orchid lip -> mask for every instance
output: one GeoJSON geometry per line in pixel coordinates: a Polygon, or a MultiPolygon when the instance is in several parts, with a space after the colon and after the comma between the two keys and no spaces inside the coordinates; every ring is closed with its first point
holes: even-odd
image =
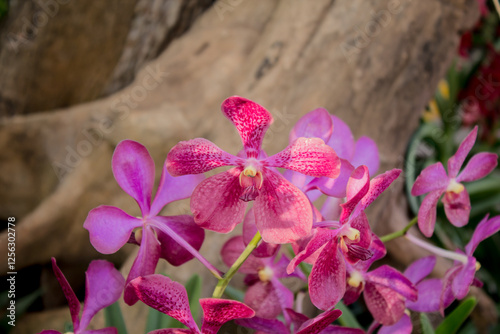
{"type": "Polygon", "coordinates": [[[274,271],[269,267],[267,266],[262,269],[258,271],[258,276],[261,281],[266,282],[270,281],[274,275],[274,271]]]}
{"type": "Polygon", "coordinates": [[[354,271],[350,273],[350,276],[347,282],[351,287],[358,288],[364,281],[364,280],[361,274],[357,271],[354,271]]]}
{"type": "Polygon", "coordinates": [[[461,183],[457,182],[456,179],[451,179],[448,186],[446,190],[448,192],[452,192],[456,194],[460,194],[465,188],[464,187],[461,183]]]}

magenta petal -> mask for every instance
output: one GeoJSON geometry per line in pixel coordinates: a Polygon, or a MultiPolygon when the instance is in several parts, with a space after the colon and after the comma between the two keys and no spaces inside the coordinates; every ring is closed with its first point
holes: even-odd
{"type": "MultiPolygon", "coordinates": [[[[255,222],[255,215],[253,209],[254,208],[250,208],[247,213],[243,222],[243,231],[242,235],[244,244],[247,245],[253,238],[258,231],[255,222]]],[[[275,254],[278,249],[279,249],[279,245],[275,244],[268,243],[262,240],[257,247],[251,254],[257,257],[269,257],[275,254]]]]}
{"type": "Polygon", "coordinates": [[[455,178],[457,175],[467,156],[474,144],[477,136],[478,128],[476,125],[474,128],[461,143],[457,151],[448,161],[448,174],[450,178],[455,178]]]}
{"type": "Polygon", "coordinates": [[[404,313],[405,307],[405,299],[399,294],[395,292],[390,288],[376,284],[373,284],[367,281],[364,292],[364,299],[367,306],[374,319],[383,325],[388,326],[395,324],[396,322],[400,320],[404,313]]]}
{"type": "Polygon", "coordinates": [[[442,193],[442,190],[435,190],[427,195],[422,202],[418,214],[418,225],[421,232],[427,237],[431,237],[434,231],[435,224],[436,220],[436,209],[437,203],[442,193]]]}
{"type": "Polygon", "coordinates": [[[314,334],[318,333],[322,330],[328,326],[334,321],[341,316],[342,312],[340,310],[336,310],[332,309],[333,310],[326,311],[311,319],[302,324],[302,325],[296,333],[297,334],[314,334]]]}
{"type": "Polygon", "coordinates": [[[165,165],[169,173],[173,176],[179,176],[189,174],[198,174],[206,172],[218,167],[225,166],[232,166],[237,165],[243,162],[243,160],[224,151],[207,139],[201,138],[197,138],[187,141],[181,141],[171,149],[167,156],[165,165]]]}
{"type": "Polygon", "coordinates": [[[109,254],[114,253],[120,249],[128,240],[134,228],[140,227],[143,224],[141,220],[129,215],[120,209],[112,206],[100,206],[90,211],[83,225],[83,227],[89,231],[90,241],[97,251],[103,254],[109,254]]]}
{"type": "Polygon", "coordinates": [[[289,308],[285,310],[287,313],[294,327],[295,328],[299,328],[304,323],[309,320],[309,318],[303,314],[297,312],[292,309],[289,308]]]}
{"type": "Polygon", "coordinates": [[[140,300],[149,306],[163,313],[168,315],[184,324],[193,331],[197,333],[199,332],[198,328],[191,314],[188,297],[185,288],[180,284],[163,275],[156,274],[137,278],[131,281],[130,285],[140,300]]]}
{"type": "Polygon", "coordinates": [[[413,301],[417,300],[417,291],[415,287],[410,280],[401,273],[395,269],[387,265],[383,265],[366,274],[366,280],[372,283],[389,288],[394,292],[399,294],[409,300],[413,301]]]}
{"type": "Polygon", "coordinates": [[[342,204],[341,203],[342,211],[340,219],[341,222],[345,221],[349,217],[363,197],[365,196],[369,189],[370,185],[370,178],[368,168],[365,166],[358,166],[352,173],[347,184],[346,195],[346,202],[342,204]]]}
{"type": "Polygon", "coordinates": [[[332,116],[333,125],[334,129],[329,141],[326,143],[333,148],[339,157],[347,160],[351,159],[354,153],[355,145],[353,136],[351,131],[349,127],[339,118],[333,115],[332,116]]]}
{"type": "Polygon", "coordinates": [[[289,142],[291,143],[300,137],[311,138],[315,137],[320,138],[325,142],[329,140],[333,130],[333,122],[330,115],[326,109],[322,108],[317,108],[310,112],[305,115],[299,119],[292,129],[289,136],[289,142]]]}
{"type": "Polygon", "coordinates": [[[348,239],[346,241],[348,248],[348,252],[344,254],[345,258],[349,263],[354,264],[361,260],[365,261],[370,258],[373,254],[368,249],[372,241],[372,232],[367,218],[365,213],[361,212],[356,218],[352,219],[349,223],[351,227],[359,231],[360,235],[358,241],[352,241],[348,239]]]}
{"type": "Polygon", "coordinates": [[[343,201],[339,198],[331,197],[327,197],[324,202],[320,212],[323,218],[328,221],[338,221],[340,218],[341,211],[341,207],[340,205],[343,201]]]}
{"type": "Polygon", "coordinates": [[[273,333],[286,334],[290,334],[290,330],[280,321],[276,319],[267,319],[258,317],[254,317],[249,319],[240,319],[235,321],[238,325],[252,329],[256,330],[256,333],[273,333]]]}
{"type": "Polygon", "coordinates": [[[378,334],[411,334],[412,332],[412,323],[410,317],[406,314],[404,314],[402,318],[396,323],[394,325],[388,326],[382,326],[380,330],[379,329],[378,334]]]}
{"type": "Polygon", "coordinates": [[[124,301],[129,305],[135,304],[139,298],[135,293],[129,282],[138,277],[154,274],[160,255],[160,245],[157,240],[151,227],[147,226],[142,231],[142,236],[140,248],[136,258],[131,268],[126,281],[124,295],[124,301]]]}
{"type": "Polygon", "coordinates": [[[190,197],[193,191],[199,183],[205,179],[204,174],[194,175],[189,175],[174,177],[170,175],[166,167],[166,163],[165,163],[157,192],[153,201],[151,208],[150,216],[154,216],[158,214],[165,205],[172,202],[190,197]]]}
{"type": "Polygon", "coordinates": [[[328,242],[314,264],[309,279],[309,290],[311,301],[316,307],[323,310],[327,310],[335,306],[343,296],[346,288],[346,269],[344,260],[339,251],[336,243],[333,240],[328,242]]]}
{"type": "Polygon", "coordinates": [[[313,230],[313,235],[312,237],[304,249],[295,256],[290,262],[287,268],[287,273],[291,274],[300,263],[309,259],[309,263],[314,263],[322,251],[322,247],[324,246],[338,234],[338,230],[334,230],[319,228],[313,230]]]}
{"type": "Polygon", "coordinates": [[[460,270],[457,273],[455,277],[452,282],[452,289],[454,296],[458,299],[463,299],[467,294],[471,285],[472,285],[476,271],[476,260],[473,256],[468,256],[468,260],[466,264],[462,265],[460,270]]]}
{"type": "Polygon", "coordinates": [[[437,162],[425,168],[420,174],[415,181],[412,188],[411,193],[413,196],[417,196],[433,191],[440,189],[444,189],[448,186],[449,180],[448,176],[441,162],[437,162]]]}
{"type": "Polygon", "coordinates": [[[368,167],[370,175],[374,175],[378,170],[380,165],[380,161],[378,148],[374,140],[366,136],[362,136],[357,140],[355,148],[354,154],[350,161],[353,166],[357,167],[361,165],[365,165],[368,167]]]}
{"type": "Polygon", "coordinates": [[[340,173],[338,177],[334,179],[326,177],[316,178],[309,183],[308,188],[316,187],[324,194],[335,197],[340,198],[346,197],[346,190],[349,179],[354,169],[350,162],[344,159],[340,159],[341,161],[340,169],[340,173]]]}
{"type": "Polygon", "coordinates": [[[473,156],[462,171],[457,177],[457,182],[468,182],[472,181],[477,180],[484,177],[494,170],[498,163],[498,155],[493,153],[482,152],[473,156]]]}
{"type": "Polygon", "coordinates": [[[243,189],[240,185],[239,180],[239,176],[242,171],[242,168],[237,167],[210,177],[199,184],[194,191],[191,200],[191,210],[193,213],[195,222],[200,226],[207,229],[221,233],[227,233],[233,230],[236,225],[242,222],[247,204],[240,199],[243,189]]]}
{"type": "MultiPolygon", "coordinates": [[[[259,281],[247,289],[244,299],[244,303],[254,310],[257,317],[272,319],[282,313],[282,308],[275,288],[271,282],[265,282],[259,281]]],[[[289,291],[291,295],[291,305],[287,305],[287,307],[293,306],[293,294],[289,291]]]]}
{"type": "Polygon", "coordinates": [[[469,243],[466,245],[465,250],[467,255],[472,255],[480,242],[488,238],[500,230],[500,216],[496,216],[488,220],[488,214],[477,226],[469,243]]]}
{"type": "Polygon", "coordinates": [[[116,328],[114,327],[108,327],[104,328],[95,330],[87,330],[82,333],[83,334],[118,334],[118,332],[116,328]]]}
{"type": "Polygon", "coordinates": [[[160,329],[149,332],[148,334],[200,334],[201,332],[197,329],[198,330],[182,329],[176,328],[173,328],[169,329],[160,329]]]}
{"type": "Polygon", "coordinates": [[[242,140],[247,157],[257,158],[260,151],[263,138],[265,133],[273,121],[271,114],[264,108],[258,104],[250,100],[237,96],[232,96],[224,101],[221,106],[221,109],[224,115],[234,124],[238,131],[242,140]]]}
{"type": "MultiPolygon", "coordinates": [[[[242,236],[235,236],[227,241],[224,245],[221,250],[221,254],[223,262],[229,267],[234,263],[245,249],[242,236]]],[[[265,265],[261,259],[254,256],[250,254],[246,261],[243,263],[239,269],[239,272],[247,274],[255,274],[261,269],[265,267],[265,265]]]]}
{"type": "Polygon", "coordinates": [[[289,243],[294,241],[309,234],[311,230],[313,217],[310,203],[305,194],[298,189],[280,175],[268,169],[264,169],[263,174],[263,183],[253,207],[254,209],[257,228],[260,232],[264,241],[276,244],[289,243]]]}
{"type": "Polygon", "coordinates": [[[93,260],[90,264],[86,272],[86,291],[83,311],[82,314],[80,326],[83,330],[87,327],[91,320],[97,312],[117,301],[120,297],[124,287],[125,281],[119,270],[115,269],[113,264],[104,260],[93,260]]]}
{"type": "Polygon", "coordinates": [[[282,151],[264,160],[267,166],[272,167],[279,167],[295,171],[304,174],[317,177],[326,176],[324,177],[336,178],[340,173],[340,161],[333,149],[324,143],[324,141],[318,138],[308,138],[300,137],[282,151]]]}
{"type": "Polygon", "coordinates": [[[62,334],[61,332],[54,330],[43,330],[43,331],[38,334],[62,334]]]}
{"type": "Polygon", "coordinates": [[[419,312],[437,312],[440,308],[441,293],[443,286],[441,279],[433,278],[424,280],[416,285],[418,292],[418,297],[417,301],[413,301],[407,300],[406,302],[407,308],[419,312]]]}
{"type": "MultiPolygon", "coordinates": [[[[365,331],[359,328],[352,328],[340,326],[332,325],[329,326],[322,330],[324,331],[318,332],[321,334],[365,334],[365,331]]],[[[316,332],[312,332],[310,333],[314,333],[316,332]]]]}
{"type": "Polygon", "coordinates": [[[216,334],[220,327],[225,323],[231,320],[245,318],[250,318],[256,315],[254,311],[246,305],[238,301],[212,298],[199,299],[202,307],[204,315],[203,318],[203,322],[201,332],[204,334],[216,334]]]}
{"type": "Polygon", "coordinates": [[[469,216],[471,208],[469,195],[466,189],[464,189],[458,194],[451,192],[446,192],[442,200],[444,205],[445,213],[448,219],[454,226],[459,227],[465,226],[469,220],[469,216]]]}
{"type": "Polygon", "coordinates": [[[56,259],[52,257],[52,267],[55,275],[59,283],[68,302],[69,307],[74,328],[76,331],[79,327],[80,320],[79,322],[80,303],[71,287],[63,274],[57,265],[56,259]]]}
{"type": "Polygon", "coordinates": [[[409,266],[407,268],[404,272],[404,276],[405,276],[414,284],[416,284],[422,280],[429,275],[432,271],[436,263],[436,256],[428,256],[419,259],[415,261],[409,266]]]}
{"type": "Polygon", "coordinates": [[[117,182],[124,191],[135,199],[140,207],[144,217],[149,213],[151,202],[152,190],[154,182],[155,170],[154,162],[146,148],[141,144],[137,142],[129,140],[124,140],[118,144],[112,158],[112,165],[113,173],[117,182]]]}
{"type": "MultiPolygon", "coordinates": [[[[195,249],[199,250],[203,243],[205,234],[204,230],[195,223],[192,216],[188,215],[180,215],[178,216],[167,216],[169,217],[159,216],[155,217],[155,222],[165,224],[195,249]]],[[[194,257],[192,253],[187,250],[184,246],[178,243],[170,236],[159,229],[154,229],[157,233],[158,239],[161,245],[161,257],[167,260],[171,264],[175,266],[181,265],[190,260],[194,257]]]]}

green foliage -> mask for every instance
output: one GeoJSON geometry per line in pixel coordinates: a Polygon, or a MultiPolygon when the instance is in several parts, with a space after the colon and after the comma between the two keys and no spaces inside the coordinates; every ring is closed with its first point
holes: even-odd
{"type": "Polygon", "coordinates": [[[429,319],[425,313],[420,313],[420,321],[422,332],[424,334],[433,334],[435,333],[433,328],[431,324],[429,319]]]}
{"type": "Polygon", "coordinates": [[[435,334],[453,334],[457,332],[460,327],[465,321],[467,319],[477,303],[477,301],[474,297],[470,297],[463,301],[454,311],[450,313],[436,329],[435,334]]]}
{"type": "Polygon", "coordinates": [[[127,334],[126,326],[124,320],[121,310],[121,309],[118,302],[116,302],[109,306],[110,307],[105,308],[105,322],[107,327],[116,327],[118,331],[118,334],[127,334]]]}
{"type": "Polygon", "coordinates": [[[348,307],[341,301],[334,307],[342,311],[342,314],[340,318],[338,318],[338,321],[342,326],[356,328],[362,328],[362,327],[354,315],[348,307]]]}

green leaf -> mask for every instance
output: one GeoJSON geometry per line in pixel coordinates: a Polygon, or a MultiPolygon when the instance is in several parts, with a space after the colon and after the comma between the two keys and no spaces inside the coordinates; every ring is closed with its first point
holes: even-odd
{"type": "MultiPolygon", "coordinates": [[[[42,295],[42,289],[38,289],[33,292],[15,301],[15,306],[16,320],[27,311],[30,306],[35,302],[38,297],[42,295]]],[[[12,320],[4,315],[0,321],[0,333],[2,329],[4,333],[8,333],[13,327],[7,323],[12,320]]],[[[2,303],[4,307],[1,308],[6,309],[12,299],[8,299],[8,291],[5,291],[5,297],[2,292],[2,303]]]]}
{"type": "Polygon", "coordinates": [[[225,290],[224,293],[226,295],[230,298],[238,301],[243,302],[244,298],[244,292],[233,287],[229,285],[228,285],[225,290]]]}
{"type": "Polygon", "coordinates": [[[124,320],[120,307],[118,302],[116,302],[106,308],[105,309],[105,322],[107,327],[113,327],[117,328],[118,334],[127,334],[126,326],[124,320]]]}
{"type": "Polygon", "coordinates": [[[470,297],[462,302],[460,304],[454,311],[449,314],[437,328],[435,332],[437,334],[451,334],[456,333],[465,320],[467,319],[477,303],[477,301],[474,297],[470,297]]]}
{"type": "Polygon", "coordinates": [[[420,320],[422,331],[423,334],[433,334],[435,333],[433,328],[431,324],[429,319],[425,313],[420,313],[420,320]]]}
{"type": "Polygon", "coordinates": [[[202,281],[199,275],[195,274],[186,282],[185,286],[188,296],[191,312],[194,319],[198,319],[199,310],[200,306],[199,301],[201,295],[202,281]]]}
{"type": "Polygon", "coordinates": [[[347,327],[358,328],[362,328],[362,327],[356,319],[355,317],[349,308],[341,301],[334,307],[342,311],[342,314],[338,320],[341,325],[347,327]]]}

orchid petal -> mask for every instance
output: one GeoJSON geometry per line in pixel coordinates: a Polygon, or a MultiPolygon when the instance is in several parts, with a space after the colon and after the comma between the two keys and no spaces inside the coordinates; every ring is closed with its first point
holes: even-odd
{"type": "MultiPolygon", "coordinates": [[[[222,257],[223,262],[229,267],[231,267],[241,254],[244,251],[245,247],[242,236],[235,236],[227,241],[222,248],[220,252],[222,257]]],[[[259,270],[264,268],[266,266],[261,259],[254,256],[251,253],[241,266],[238,271],[242,273],[249,274],[256,274],[259,270]]]]}
{"type": "Polygon", "coordinates": [[[194,331],[189,329],[182,329],[176,328],[172,328],[170,329],[160,329],[149,332],[148,334],[197,334],[202,333],[198,330],[194,331]]]}
{"type": "Polygon", "coordinates": [[[139,206],[143,215],[146,216],[149,212],[151,202],[152,190],[154,182],[155,170],[154,162],[146,148],[140,143],[130,140],[124,140],[117,145],[112,158],[112,167],[114,176],[117,182],[124,191],[135,199],[139,206]]]}
{"type": "Polygon", "coordinates": [[[417,196],[433,191],[440,189],[443,190],[448,186],[449,180],[448,176],[441,162],[437,162],[425,168],[419,175],[415,181],[412,188],[411,192],[412,196],[417,196]]]}
{"type": "Polygon", "coordinates": [[[340,205],[343,201],[339,198],[331,197],[327,197],[324,202],[322,207],[321,208],[321,214],[325,220],[337,220],[337,222],[340,218],[341,211],[341,207],[340,205]]]}
{"type": "Polygon", "coordinates": [[[191,314],[188,297],[185,288],[180,284],[163,275],[156,274],[134,279],[130,284],[140,300],[149,306],[163,313],[168,315],[184,324],[194,332],[199,333],[198,328],[191,314]]]}
{"type": "Polygon", "coordinates": [[[43,330],[43,331],[38,334],[62,334],[61,332],[54,330],[43,330]]]}
{"type": "Polygon", "coordinates": [[[436,219],[436,211],[437,203],[440,197],[441,197],[442,191],[438,189],[429,193],[423,200],[419,209],[418,216],[418,224],[419,228],[423,235],[429,238],[433,235],[436,219]]]}
{"type": "Polygon", "coordinates": [[[480,242],[488,238],[500,230],[500,216],[496,216],[488,220],[489,215],[486,215],[477,226],[475,230],[471,239],[465,248],[466,254],[470,256],[473,254],[480,242]]]}
{"type": "Polygon", "coordinates": [[[290,330],[280,321],[276,319],[269,319],[258,317],[254,317],[249,319],[240,319],[235,321],[238,325],[252,329],[256,330],[258,334],[259,333],[273,333],[286,334],[290,334],[290,330]]]}
{"type": "MultiPolygon", "coordinates": [[[[365,331],[359,328],[352,328],[341,326],[334,325],[330,325],[321,331],[320,334],[365,334],[365,331]]],[[[311,332],[311,334],[315,333],[317,332],[311,332]]]]}
{"type": "Polygon", "coordinates": [[[104,260],[93,260],[90,264],[86,272],[86,291],[83,311],[80,324],[80,328],[85,329],[89,324],[91,320],[97,312],[117,301],[120,297],[124,287],[125,280],[119,271],[115,269],[113,264],[104,260]]]}
{"type": "Polygon", "coordinates": [[[414,262],[409,266],[407,268],[404,272],[404,276],[406,276],[413,284],[417,284],[431,273],[436,263],[436,256],[428,256],[419,259],[414,262]]]}
{"type": "Polygon", "coordinates": [[[190,197],[193,191],[199,183],[205,179],[204,174],[194,175],[188,175],[175,177],[170,175],[166,167],[166,163],[165,163],[157,192],[153,201],[151,208],[150,216],[156,216],[164,206],[172,202],[190,197]]]}
{"type": "Polygon", "coordinates": [[[273,293],[276,297],[279,304],[286,320],[286,322],[288,318],[288,314],[286,314],[285,309],[293,307],[294,301],[294,295],[292,291],[281,283],[275,275],[271,281],[274,289],[273,293]]]}
{"type": "Polygon", "coordinates": [[[333,122],[331,117],[327,110],[323,108],[318,108],[311,111],[299,119],[292,129],[289,136],[289,142],[291,143],[300,137],[311,138],[316,137],[322,139],[325,143],[329,140],[333,130],[333,122]]]}
{"type": "MultiPolygon", "coordinates": [[[[254,208],[250,208],[247,213],[243,222],[242,235],[244,244],[248,245],[258,231],[257,227],[255,223],[255,215],[253,209],[254,208]]],[[[266,242],[262,240],[261,241],[251,254],[257,257],[269,257],[275,254],[279,247],[279,245],[266,242]]]]}
{"type": "Polygon", "coordinates": [[[274,273],[274,276],[278,278],[295,277],[301,279],[305,281],[307,279],[306,278],[303,272],[299,270],[300,271],[294,271],[293,273],[289,274],[287,272],[287,268],[291,261],[290,260],[286,255],[282,254],[281,258],[275,263],[272,265],[272,269],[274,273]]]}
{"type": "Polygon", "coordinates": [[[459,227],[465,226],[469,220],[469,216],[471,208],[469,196],[466,188],[457,194],[453,192],[446,192],[442,200],[444,205],[445,213],[448,219],[454,226],[459,227]]]}
{"type": "Polygon", "coordinates": [[[201,332],[204,334],[216,334],[220,327],[225,323],[231,320],[245,318],[252,318],[256,313],[246,305],[240,302],[232,300],[228,300],[213,298],[199,299],[204,313],[203,322],[201,332]]]}
{"type": "Polygon", "coordinates": [[[482,152],[473,156],[462,171],[456,178],[457,182],[467,182],[474,181],[480,179],[484,177],[493,171],[498,164],[498,155],[493,153],[482,152]]]}
{"type": "Polygon", "coordinates": [[[83,225],[83,227],[89,231],[90,241],[97,251],[103,254],[111,254],[116,252],[128,241],[133,230],[134,229],[143,225],[141,220],[131,216],[120,209],[112,206],[100,206],[90,211],[83,225]]]}
{"type": "Polygon", "coordinates": [[[193,213],[195,222],[200,226],[207,229],[221,233],[227,233],[233,230],[236,225],[242,222],[247,204],[247,203],[239,199],[244,189],[240,185],[239,180],[239,176],[242,171],[242,168],[237,167],[210,177],[200,183],[194,191],[191,200],[191,210],[193,213]]]}
{"type": "Polygon", "coordinates": [[[253,207],[255,213],[256,225],[261,234],[264,241],[275,244],[290,243],[310,233],[312,226],[312,211],[310,203],[306,196],[298,189],[285,179],[280,174],[264,168],[262,186],[256,199],[253,207]]]}
{"type": "Polygon", "coordinates": [[[63,274],[57,265],[55,258],[51,258],[53,271],[60,285],[67,300],[70,311],[73,324],[75,330],[79,328],[79,322],[80,303],[74,292],[63,274]]]}
{"type": "Polygon", "coordinates": [[[302,325],[296,333],[297,334],[314,334],[319,332],[327,327],[334,321],[341,316],[342,312],[340,310],[332,309],[333,310],[326,311],[311,319],[302,324],[302,325]]]}
{"type": "Polygon", "coordinates": [[[441,293],[443,286],[441,279],[435,278],[430,278],[422,281],[416,285],[418,292],[418,297],[417,301],[413,301],[409,300],[406,301],[407,308],[419,312],[435,312],[440,309],[440,305],[441,293]]]}
{"type": "Polygon", "coordinates": [[[140,276],[144,276],[154,274],[160,255],[160,245],[154,234],[152,227],[146,226],[142,231],[142,235],[141,244],[136,258],[130,270],[126,281],[124,295],[124,301],[129,305],[135,304],[139,299],[131,285],[128,283],[140,276]]]}
{"type": "Polygon", "coordinates": [[[118,334],[118,332],[116,328],[114,327],[108,327],[104,328],[95,330],[87,330],[82,333],[83,334],[118,334]]]}
{"type": "Polygon", "coordinates": [[[301,313],[297,312],[290,308],[289,308],[285,310],[287,313],[294,327],[298,329],[304,323],[310,319],[305,315],[301,313]]]}
{"type": "Polygon", "coordinates": [[[309,290],[311,301],[316,307],[323,310],[327,310],[335,306],[344,294],[346,287],[346,272],[345,263],[335,241],[331,239],[326,245],[313,266],[309,279],[309,290]]]}
{"type": "Polygon", "coordinates": [[[341,222],[345,221],[349,217],[363,197],[365,196],[369,189],[370,185],[370,178],[368,168],[365,166],[358,166],[352,173],[347,184],[346,195],[346,202],[342,204],[341,203],[342,211],[340,219],[341,222]]]}
{"type": "Polygon", "coordinates": [[[314,263],[317,258],[321,253],[324,246],[338,234],[338,230],[334,230],[319,228],[313,230],[313,235],[304,250],[298,253],[290,262],[287,268],[287,273],[291,274],[301,262],[309,258],[311,261],[310,262],[314,263]]]}
{"type": "MultiPolygon", "coordinates": [[[[281,303],[274,285],[270,282],[266,282],[258,281],[258,282],[249,287],[245,293],[244,302],[246,304],[255,311],[255,316],[270,319],[277,317],[282,311],[281,303]]],[[[293,304],[293,294],[289,291],[288,291],[291,296],[291,304],[286,306],[290,308],[293,304]]]]}
{"type": "Polygon", "coordinates": [[[411,334],[413,329],[412,324],[410,317],[406,314],[403,314],[402,318],[397,322],[393,325],[389,326],[382,326],[378,332],[378,334],[411,334]]]}
{"type": "Polygon", "coordinates": [[[374,175],[378,170],[380,165],[380,161],[378,148],[374,140],[366,136],[362,136],[357,140],[353,156],[350,161],[353,166],[357,167],[361,165],[365,165],[368,167],[370,175],[374,175]]]}
{"type": "Polygon", "coordinates": [[[374,319],[383,325],[388,326],[392,325],[399,321],[404,314],[405,306],[405,300],[401,295],[390,288],[380,285],[371,283],[367,281],[364,292],[364,299],[367,306],[374,319]]]}
{"type": "Polygon", "coordinates": [[[308,188],[316,187],[324,194],[335,197],[340,198],[346,197],[346,190],[349,179],[354,169],[354,168],[349,161],[340,158],[341,162],[340,169],[340,173],[338,177],[334,179],[327,177],[315,178],[308,184],[308,188]]]}
{"type": "Polygon", "coordinates": [[[340,161],[335,152],[332,148],[325,144],[323,140],[318,138],[308,138],[300,137],[282,151],[264,160],[265,164],[270,167],[279,167],[295,171],[304,174],[317,177],[326,176],[324,177],[336,178],[340,173],[340,161]]]}
{"type": "Polygon", "coordinates": [[[197,138],[187,141],[181,141],[171,149],[167,156],[165,164],[168,171],[172,176],[179,176],[189,174],[198,174],[206,172],[218,167],[225,166],[233,166],[242,164],[243,160],[224,151],[210,141],[203,138],[197,138]]]}
{"type": "Polygon", "coordinates": [[[387,252],[384,244],[379,238],[376,234],[372,233],[371,239],[372,241],[368,249],[372,254],[371,258],[365,261],[359,261],[356,265],[356,269],[366,272],[374,262],[382,258],[386,255],[387,252]]]}
{"type": "Polygon", "coordinates": [[[372,232],[367,218],[365,213],[361,212],[358,216],[350,221],[350,227],[355,229],[359,231],[359,240],[353,241],[347,239],[346,241],[348,244],[348,252],[344,254],[345,258],[349,263],[354,264],[360,260],[366,260],[373,255],[368,249],[372,241],[372,232]],[[354,249],[357,249],[359,253],[353,252],[354,249]],[[367,259],[359,256],[368,256],[367,259]]]}
{"type": "MultiPolygon", "coordinates": [[[[195,250],[199,250],[203,243],[205,234],[204,230],[195,223],[192,216],[188,215],[180,215],[178,216],[167,216],[169,217],[159,216],[155,217],[155,221],[160,224],[165,224],[171,229],[187,243],[191,245],[195,250]]],[[[174,240],[171,236],[159,229],[155,229],[161,246],[161,257],[167,260],[171,264],[175,266],[179,266],[192,259],[195,256],[185,248],[185,245],[183,245],[174,240]]]]}
{"type": "Polygon", "coordinates": [[[457,175],[467,156],[474,145],[477,136],[478,128],[476,125],[474,128],[461,143],[457,151],[448,161],[448,174],[450,178],[455,178],[457,175]]]}
{"type": "Polygon", "coordinates": [[[265,133],[273,121],[272,115],[264,108],[258,104],[250,100],[237,96],[232,96],[224,101],[222,104],[221,109],[225,116],[234,124],[238,131],[242,140],[244,148],[248,158],[257,158],[260,151],[263,138],[265,133]]]}
{"type": "Polygon", "coordinates": [[[386,287],[399,294],[409,300],[416,301],[418,296],[417,291],[415,287],[412,282],[401,273],[395,269],[387,265],[383,265],[366,274],[366,280],[372,283],[377,285],[386,287]]]}
{"type": "Polygon", "coordinates": [[[466,296],[469,291],[469,289],[473,282],[476,271],[476,260],[473,256],[468,256],[467,264],[461,265],[461,270],[457,272],[457,274],[452,282],[452,289],[454,296],[458,299],[462,299],[466,296]]]}
{"type": "Polygon", "coordinates": [[[351,131],[347,124],[345,123],[339,118],[333,115],[331,115],[334,129],[329,141],[326,143],[333,148],[339,157],[347,160],[351,159],[354,153],[355,145],[353,136],[351,131]]]}

